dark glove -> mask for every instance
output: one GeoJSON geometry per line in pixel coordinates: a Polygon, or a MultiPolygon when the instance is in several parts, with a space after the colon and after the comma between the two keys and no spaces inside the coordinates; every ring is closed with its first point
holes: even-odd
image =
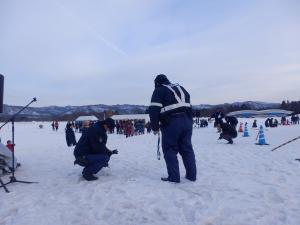
{"type": "Polygon", "coordinates": [[[114,154],[118,154],[118,150],[116,149],[111,151],[113,155],[114,154]]]}
{"type": "Polygon", "coordinates": [[[109,150],[108,153],[109,157],[113,154],[118,154],[118,150],[116,149],[114,150],[109,150]]]}

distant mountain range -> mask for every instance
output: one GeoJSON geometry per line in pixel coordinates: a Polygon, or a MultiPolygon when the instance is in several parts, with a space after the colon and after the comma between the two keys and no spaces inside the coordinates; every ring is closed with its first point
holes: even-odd
{"type": "MultiPolygon", "coordinates": [[[[21,112],[20,115],[16,116],[16,121],[50,121],[55,119],[60,120],[75,120],[78,116],[85,115],[94,115],[98,117],[98,118],[103,120],[104,114],[108,114],[112,112],[115,114],[142,114],[147,112],[148,106],[140,105],[132,105],[128,104],[116,105],[108,105],[100,104],[98,105],[76,106],[58,106],[36,107],[30,107],[21,112]]],[[[193,109],[197,111],[204,111],[209,112],[213,110],[220,109],[227,112],[236,110],[245,109],[261,110],[264,109],[279,108],[281,104],[277,103],[272,103],[249,101],[244,102],[227,103],[216,105],[203,104],[197,105],[193,105],[193,109]]],[[[15,114],[23,108],[22,106],[16,106],[4,105],[4,109],[3,113],[0,113],[0,120],[5,121],[15,114]]]]}

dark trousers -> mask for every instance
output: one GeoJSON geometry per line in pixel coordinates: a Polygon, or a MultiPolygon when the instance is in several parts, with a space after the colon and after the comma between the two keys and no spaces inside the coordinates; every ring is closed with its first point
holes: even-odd
{"type": "Polygon", "coordinates": [[[95,155],[86,155],[86,159],[88,160],[88,165],[83,169],[83,173],[88,174],[95,174],[99,172],[103,167],[107,167],[108,166],[108,162],[110,158],[108,155],[104,154],[97,154],[95,155]]]}
{"type": "Polygon", "coordinates": [[[195,156],[191,142],[193,121],[192,119],[185,114],[178,114],[170,117],[168,124],[164,125],[161,129],[162,135],[162,147],[167,168],[169,181],[176,182],[180,182],[180,177],[178,161],[177,156],[178,152],[181,156],[186,170],[186,178],[192,180],[196,180],[196,167],[195,156]]]}
{"type": "Polygon", "coordinates": [[[220,136],[224,139],[230,142],[232,142],[232,138],[234,137],[228,134],[221,134],[220,136]]]}

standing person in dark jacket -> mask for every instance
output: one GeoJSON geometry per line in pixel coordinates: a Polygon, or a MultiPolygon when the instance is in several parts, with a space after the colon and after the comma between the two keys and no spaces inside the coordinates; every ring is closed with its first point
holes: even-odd
{"type": "Polygon", "coordinates": [[[66,141],[68,146],[70,147],[74,145],[76,145],[76,139],[75,134],[73,128],[74,126],[69,122],[68,122],[65,129],[66,137],[66,141]]]}
{"type": "Polygon", "coordinates": [[[255,119],[253,123],[252,128],[257,128],[257,120],[255,119]]]}
{"type": "Polygon", "coordinates": [[[118,150],[109,150],[106,146],[107,140],[107,136],[106,132],[110,132],[115,127],[115,123],[113,119],[109,118],[103,121],[99,121],[95,123],[88,129],[86,133],[83,133],[76,146],[74,150],[75,162],[73,163],[84,167],[82,174],[85,179],[89,181],[95,180],[99,179],[93,175],[97,173],[104,167],[108,167],[108,162],[112,154],[118,154],[118,150]]]}
{"type": "Polygon", "coordinates": [[[192,116],[192,112],[189,93],[181,86],[177,84],[171,84],[167,77],[161,73],[154,79],[155,89],[152,95],[149,111],[150,118],[152,129],[154,134],[159,134],[159,129],[161,130],[162,136],[162,147],[167,168],[168,173],[168,177],[160,179],[163,181],[175,182],[180,183],[180,176],[177,156],[178,152],[182,157],[186,172],[186,178],[192,181],[196,181],[196,167],[195,156],[191,141],[193,121],[192,116]]]}
{"type": "Polygon", "coordinates": [[[221,128],[221,133],[219,139],[224,139],[228,141],[228,144],[233,144],[233,140],[232,139],[237,137],[237,132],[235,128],[231,125],[230,124],[221,122],[222,123],[218,123],[217,126],[220,130],[221,128]]]}

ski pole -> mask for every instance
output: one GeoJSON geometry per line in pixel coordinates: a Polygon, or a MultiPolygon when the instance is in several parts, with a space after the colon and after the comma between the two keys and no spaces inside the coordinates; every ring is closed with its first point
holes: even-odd
{"type": "Polygon", "coordinates": [[[280,145],[271,150],[272,151],[273,151],[279,148],[292,142],[300,138],[300,136],[298,137],[297,137],[280,145]]]}
{"type": "Polygon", "coordinates": [[[259,136],[259,130],[258,133],[256,137],[256,142],[259,136]]]}
{"type": "Polygon", "coordinates": [[[157,159],[160,160],[161,153],[160,152],[160,132],[158,132],[158,137],[157,150],[157,159]]]}

